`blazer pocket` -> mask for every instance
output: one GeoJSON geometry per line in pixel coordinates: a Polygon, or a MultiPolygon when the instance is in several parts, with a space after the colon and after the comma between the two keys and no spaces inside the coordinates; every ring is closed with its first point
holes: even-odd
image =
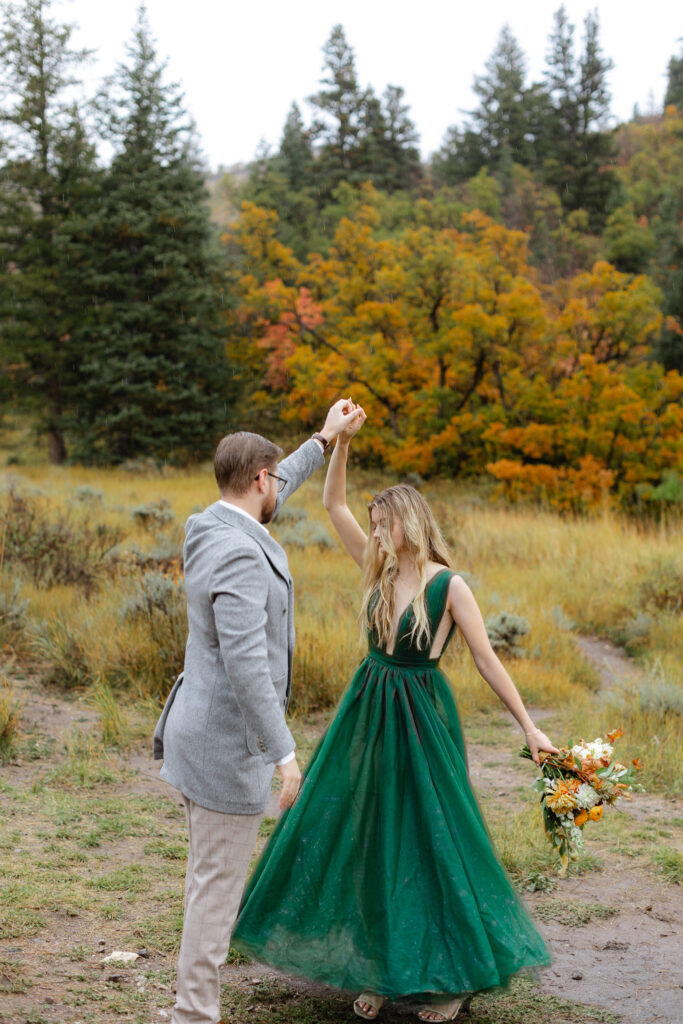
{"type": "Polygon", "coordinates": [[[181,672],[170,692],[154,731],[153,740],[153,759],[158,760],[164,758],[163,737],[167,718],[184,678],[184,672],[181,672]]]}
{"type": "MultiPolygon", "coordinates": [[[[245,739],[247,748],[250,753],[254,755],[262,755],[266,750],[266,746],[262,738],[248,726],[245,721],[245,739]]],[[[286,709],[287,701],[287,688],[288,672],[283,672],[285,673],[272,680],[273,686],[278,697],[279,702],[284,714],[286,709]]]]}
{"type": "Polygon", "coordinates": [[[245,727],[246,745],[249,752],[253,755],[260,755],[265,752],[265,745],[262,739],[248,727],[245,722],[245,727]]]}

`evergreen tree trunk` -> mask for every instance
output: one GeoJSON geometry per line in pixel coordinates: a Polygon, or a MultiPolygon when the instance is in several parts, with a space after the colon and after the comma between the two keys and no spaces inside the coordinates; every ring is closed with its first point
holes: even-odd
{"type": "Polygon", "coordinates": [[[66,461],[66,448],[63,431],[59,425],[62,421],[63,412],[60,386],[57,378],[53,377],[48,380],[47,387],[48,413],[48,455],[50,463],[60,465],[66,461]]]}

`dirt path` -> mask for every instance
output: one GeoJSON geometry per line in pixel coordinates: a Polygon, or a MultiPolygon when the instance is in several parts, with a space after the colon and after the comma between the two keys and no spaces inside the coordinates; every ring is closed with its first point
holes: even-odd
{"type": "MultiPolygon", "coordinates": [[[[165,819],[165,846],[182,846],[159,877],[159,893],[131,902],[125,894],[104,915],[97,907],[77,909],[72,916],[59,905],[43,915],[47,925],[29,934],[0,939],[0,1023],[5,1024],[107,1024],[127,1020],[148,1024],[170,1018],[175,953],[162,927],[153,932],[144,955],[132,969],[102,965],[103,954],[122,947],[123,936],[135,934],[134,924],[148,913],[164,916],[164,894],[182,891],[184,824],[173,792],[158,778],[159,765],[150,759],[147,746],[139,746],[117,762],[120,779],[107,785],[113,802],[149,801],[152,827],[155,817],[165,819]]],[[[530,892],[526,898],[552,951],[553,964],[541,974],[541,991],[580,1003],[601,1006],[622,1016],[623,1024],[682,1024],[683,979],[680,975],[680,923],[683,907],[679,888],[661,879],[640,859],[629,857],[628,843],[615,847],[596,833],[590,844],[603,862],[603,870],[568,878],[550,892],[530,892]],[[611,915],[580,924],[581,910],[593,906],[611,915]]],[[[14,681],[24,698],[23,729],[55,744],[50,763],[64,761],[63,742],[65,733],[74,726],[86,730],[94,725],[97,715],[84,699],[57,697],[34,678],[14,681]]],[[[518,787],[528,787],[534,773],[516,755],[516,740],[493,746],[481,742],[467,745],[473,787],[504,804],[518,787]]],[[[36,850],[47,841],[22,810],[21,794],[30,794],[45,776],[45,760],[21,760],[0,769],[2,779],[20,799],[11,807],[2,789],[0,799],[18,838],[0,847],[0,856],[21,859],[22,851],[36,850]]],[[[85,872],[127,871],[145,862],[151,835],[138,823],[141,835],[124,833],[83,852],[85,872]]],[[[681,814],[681,802],[643,793],[623,809],[657,840],[661,826],[681,814]]],[[[581,637],[580,648],[600,669],[605,687],[617,678],[637,673],[637,668],[612,645],[581,637]]],[[[278,978],[273,971],[253,965],[225,967],[225,982],[247,995],[258,985],[278,978]]],[[[313,984],[280,978],[278,982],[301,994],[333,996],[313,984]]],[[[404,1009],[382,1013],[387,1024],[409,1011],[404,1009]]],[[[85,828],[86,810],[82,811],[77,828],[85,828]]],[[[59,843],[52,842],[53,858],[59,859],[59,843]]],[[[353,1020],[345,1014],[328,1020],[353,1020]]],[[[534,709],[539,720],[543,709],[534,709]]]]}

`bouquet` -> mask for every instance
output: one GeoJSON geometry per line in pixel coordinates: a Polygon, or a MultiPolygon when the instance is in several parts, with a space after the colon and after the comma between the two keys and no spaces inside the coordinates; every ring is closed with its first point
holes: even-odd
{"type": "MultiPolygon", "coordinates": [[[[629,791],[643,791],[643,787],[636,782],[636,773],[644,767],[638,758],[633,759],[631,766],[626,767],[613,757],[613,743],[624,734],[620,728],[587,743],[582,740],[576,745],[572,740],[556,754],[539,751],[542,775],[531,786],[541,794],[545,832],[548,838],[559,853],[561,861],[560,878],[565,876],[570,858],[575,859],[584,845],[582,831],[588,821],[597,822],[601,820],[605,804],[613,804],[621,797],[629,798],[629,791]]],[[[530,747],[524,746],[519,756],[531,759],[530,747]]]]}

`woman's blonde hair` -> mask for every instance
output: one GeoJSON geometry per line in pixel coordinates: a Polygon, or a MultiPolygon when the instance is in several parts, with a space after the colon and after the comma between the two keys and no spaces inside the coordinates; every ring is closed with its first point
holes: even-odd
{"type": "Polygon", "coordinates": [[[430,560],[450,568],[451,561],[447,546],[427,502],[415,488],[407,484],[399,484],[380,491],[369,504],[370,530],[364,560],[363,575],[364,593],[360,616],[363,627],[371,630],[374,640],[381,647],[386,647],[391,640],[395,607],[395,582],[398,575],[398,559],[391,536],[394,522],[400,522],[404,537],[404,544],[417,572],[419,582],[418,591],[412,603],[414,616],[410,637],[419,649],[427,647],[432,639],[425,601],[425,591],[430,560]],[[381,548],[374,536],[373,509],[378,511],[381,548]]]}

